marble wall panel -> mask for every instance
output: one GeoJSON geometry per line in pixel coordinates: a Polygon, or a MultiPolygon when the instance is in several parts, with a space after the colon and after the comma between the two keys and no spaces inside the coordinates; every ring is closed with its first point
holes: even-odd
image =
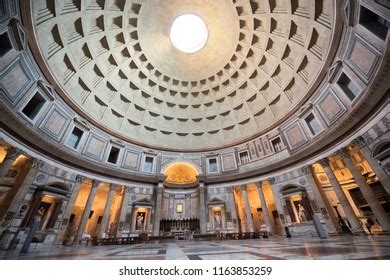
{"type": "Polygon", "coordinates": [[[126,169],[137,170],[139,170],[140,157],[140,153],[135,151],[130,150],[126,149],[125,152],[123,159],[122,167],[126,169]]]}
{"type": "Polygon", "coordinates": [[[64,112],[56,106],[53,106],[49,111],[39,127],[39,128],[49,136],[55,140],[60,141],[66,130],[70,122],[70,116],[69,116],[64,112]]]}
{"type": "Polygon", "coordinates": [[[287,127],[283,129],[282,130],[283,133],[288,145],[290,149],[291,150],[295,149],[306,143],[307,143],[308,140],[301,125],[298,120],[294,122],[294,123],[287,127]]]}
{"type": "Polygon", "coordinates": [[[364,82],[368,83],[374,72],[380,60],[381,53],[372,46],[366,41],[358,35],[353,33],[351,37],[351,46],[348,50],[346,57],[346,62],[351,68],[354,72],[362,78],[364,82]]]}
{"type": "Polygon", "coordinates": [[[330,125],[336,121],[347,109],[336,95],[331,89],[328,89],[319,99],[317,102],[316,106],[321,115],[325,121],[327,125],[330,125]]]}
{"type": "Polygon", "coordinates": [[[30,69],[27,64],[26,58],[22,55],[21,55],[15,59],[15,60],[0,71],[0,92],[10,103],[14,104],[22,98],[24,93],[34,84],[36,76],[30,69]]]}
{"type": "Polygon", "coordinates": [[[222,166],[222,170],[225,171],[227,171],[236,170],[237,168],[236,160],[234,154],[232,153],[233,154],[229,154],[221,155],[222,166]]]}
{"type": "Polygon", "coordinates": [[[87,156],[94,158],[98,160],[102,160],[106,146],[107,146],[107,142],[96,135],[92,134],[90,134],[85,145],[83,153],[87,156]]]}

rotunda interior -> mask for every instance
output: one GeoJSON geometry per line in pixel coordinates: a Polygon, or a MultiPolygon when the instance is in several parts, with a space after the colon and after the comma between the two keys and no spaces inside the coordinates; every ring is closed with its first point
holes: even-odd
{"type": "Polygon", "coordinates": [[[169,0],[0,0],[0,250],[28,252],[49,247],[121,245],[192,241],[302,238],[306,240],[387,235],[390,231],[390,154],[389,47],[390,5],[384,0],[169,0]]]}

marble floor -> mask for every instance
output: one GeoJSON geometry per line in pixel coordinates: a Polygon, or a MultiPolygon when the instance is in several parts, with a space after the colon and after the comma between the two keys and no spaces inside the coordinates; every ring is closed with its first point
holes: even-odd
{"type": "Polygon", "coordinates": [[[78,246],[70,247],[58,247],[36,248],[32,245],[29,253],[21,255],[14,251],[0,251],[0,259],[44,259],[60,259],[71,260],[75,259],[102,260],[128,260],[132,259],[141,260],[253,260],[264,259],[268,260],[295,259],[308,259],[353,260],[358,259],[371,260],[390,259],[390,236],[348,236],[344,237],[333,237],[325,240],[313,239],[284,238],[280,239],[275,238],[254,240],[238,240],[201,242],[181,241],[174,243],[140,244],[135,245],[113,246],[89,247],[78,246]]]}

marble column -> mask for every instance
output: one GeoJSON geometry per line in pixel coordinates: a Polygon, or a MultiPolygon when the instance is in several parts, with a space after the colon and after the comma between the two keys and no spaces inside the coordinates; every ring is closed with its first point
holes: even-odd
{"type": "Polygon", "coordinates": [[[256,184],[256,185],[259,197],[263,215],[264,219],[264,221],[267,227],[267,231],[269,234],[273,234],[274,233],[273,230],[271,218],[269,212],[263,190],[262,185],[262,181],[254,183],[256,184]]]}
{"type": "Polygon", "coordinates": [[[156,191],[156,202],[154,212],[153,231],[153,236],[159,236],[160,224],[162,208],[162,199],[164,187],[162,182],[159,182],[156,191]]]}
{"type": "Polygon", "coordinates": [[[125,228],[126,217],[129,211],[128,205],[130,198],[130,187],[126,186],[123,186],[123,196],[122,200],[121,205],[118,222],[119,222],[119,224],[118,229],[116,233],[116,237],[120,237],[123,235],[122,232],[125,228]]]}
{"type": "Polygon", "coordinates": [[[168,218],[173,219],[175,219],[174,198],[174,194],[168,194],[168,218]]]}
{"type": "MultiPolygon", "coordinates": [[[[0,221],[2,220],[7,213],[12,213],[16,214],[18,210],[28,191],[38,175],[39,169],[43,167],[44,163],[40,160],[36,159],[30,159],[32,160],[27,160],[25,166],[22,168],[26,168],[27,172],[26,176],[19,181],[19,177],[17,180],[19,183],[16,182],[11,191],[6,194],[6,198],[0,206],[0,221]]],[[[0,223],[0,230],[5,224],[0,223]]],[[[10,223],[13,217],[10,217],[10,223]]]]}
{"type": "Polygon", "coordinates": [[[3,161],[0,166],[0,179],[5,177],[5,176],[12,166],[17,157],[22,154],[22,151],[16,148],[12,147],[11,147],[7,149],[7,153],[3,161]]]}
{"type": "Polygon", "coordinates": [[[253,219],[252,220],[251,210],[248,197],[247,190],[247,186],[245,185],[240,187],[243,195],[245,207],[245,213],[247,221],[248,231],[249,232],[254,232],[253,219]]]}
{"type": "Polygon", "coordinates": [[[319,161],[319,162],[322,166],[326,174],[329,179],[331,184],[342,207],[346,215],[351,227],[352,232],[357,233],[364,233],[364,231],[347,198],[341,186],[331,168],[330,169],[329,160],[325,158],[319,161]]]}
{"type": "Polygon", "coordinates": [[[109,188],[109,191],[107,199],[105,205],[101,222],[99,230],[98,237],[101,238],[107,237],[106,233],[107,233],[109,217],[112,204],[114,196],[116,191],[117,185],[113,184],[111,184],[109,188]]]}
{"type": "Polygon", "coordinates": [[[288,216],[288,212],[287,215],[284,211],[284,206],[283,208],[284,202],[283,200],[282,202],[280,198],[279,200],[277,189],[276,191],[275,181],[276,181],[275,177],[272,177],[267,179],[271,187],[272,192],[275,203],[276,208],[280,219],[281,219],[282,225],[282,227],[285,222],[285,216],[288,216]]]}
{"type": "Polygon", "coordinates": [[[77,175],[75,185],[72,191],[72,194],[69,200],[65,211],[63,217],[63,219],[67,219],[68,221],[66,224],[62,225],[58,234],[57,235],[55,243],[57,244],[61,243],[68,228],[69,222],[70,217],[72,213],[74,204],[76,200],[81,187],[84,183],[85,177],[80,175],[77,175]]]}
{"type": "Polygon", "coordinates": [[[185,194],[185,204],[184,208],[185,212],[185,218],[189,218],[191,217],[191,213],[190,213],[191,211],[190,207],[191,194],[185,194]]]}
{"type": "Polygon", "coordinates": [[[388,176],[376,159],[371,156],[371,151],[366,144],[363,138],[364,137],[357,137],[352,143],[357,146],[372,169],[375,173],[384,188],[389,195],[390,193],[390,176],[388,176]]]}
{"type": "Polygon", "coordinates": [[[131,216],[130,227],[130,231],[133,232],[136,230],[136,214],[138,209],[139,208],[133,205],[131,216]]]}
{"type": "Polygon", "coordinates": [[[379,222],[381,226],[383,231],[390,231],[390,219],[378,200],[374,192],[370,186],[367,182],[365,177],[361,173],[357,167],[352,161],[348,148],[342,148],[338,153],[342,158],[346,166],[350,171],[355,181],[367,202],[370,207],[376,218],[379,222]]]}
{"type": "Polygon", "coordinates": [[[74,240],[74,244],[78,244],[81,240],[86,226],[88,221],[93,202],[98,188],[101,182],[97,180],[92,180],[92,184],[90,192],[87,199],[86,205],[83,212],[75,238],[74,240]]]}
{"type": "Polygon", "coordinates": [[[234,188],[232,187],[230,187],[227,189],[229,202],[230,207],[231,217],[233,228],[234,231],[238,231],[238,219],[236,207],[234,195],[234,188]]]}
{"type": "Polygon", "coordinates": [[[313,174],[313,170],[311,165],[307,165],[301,169],[313,193],[315,201],[316,201],[322,211],[320,211],[325,221],[328,234],[329,233],[340,233],[341,231],[338,221],[330,204],[320,184],[318,183],[313,174]]]}
{"type": "Polygon", "coordinates": [[[205,186],[203,182],[200,182],[199,185],[199,211],[200,229],[200,233],[202,234],[206,234],[207,230],[206,208],[206,191],[205,186]]]}

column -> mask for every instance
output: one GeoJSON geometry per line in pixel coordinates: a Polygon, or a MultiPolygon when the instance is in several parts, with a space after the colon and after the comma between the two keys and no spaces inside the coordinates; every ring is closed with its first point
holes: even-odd
{"type": "Polygon", "coordinates": [[[352,161],[348,148],[344,148],[337,153],[341,156],[345,163],[347,168],[350,170],[358,186],[376,218],[379,222],[381,226],[383,231],[390,231],[390,219],[387,215],[377,198],[375,194],[363,175],[352,161]]]}
{"type": "Polygon", "coordinates": [[[12,166],[17,157],[22,154],[21,150],[11,147],[7,149],[7,153],[3,161],[0,166],[0,179],[5,177],[5,176],[12,166]]]}
{"type": "Polygon", "coordinates": [[[269,213],[262,187],[262,181],[255,183],[257,188],[258,193],[260,200],[262,211],[265,223],[267,227],[267,232],[273,234],[273,230],[272,223],[269,213]]]}
{"type": "Polygon", "coordinates": [[[206,207],[206,197],[205,199],[206,193],[205,186],[203,182],[200,182],[199,185],[199,211],[200,229],[200,233],[202,234],[206,234],[207,230],[206,207]]]}
{"type": "Polygon", "coordinates": [[[175,219],[175,215],[174,202],[174,194],[168,194],[168,218],[170,218],[175,219]]]}
{"type": "Polygon", "coordinates": [[[85,228],[87,224],[92,206],[98,187],[99,186],[101,182],[97,180],[92,180],[92,184],[90,193],[89,193],[85,208],[84,209],[80,222],[74,241],[74,244],[78,244],[82,238],[85,228]]]}
{"type": "MultiPolygon", "coordinates": [[[[28,169],[27,175],[21,181],[19,187],[16,182],[11,191],[6,194],[7,197],[0,206],[0,222],[4,218],[5,213],[12,213],[16,214],[25,196],[38,174],[39,168],[43,167],[44,163],[37,159],[32,159],[27,162],[24,168],[28,169]]],[[[0,230],[4,226],[2,222],[0,225],[0,230]]],[[[14,216],[8,217],[10,222],[14,216]]]]}
{"type": "Polygon", "coordinates": [[[130,227],[130,231],[133,232],[136,230],[136,223],[135,218],[136,220],[136,215],[138,207],[136,207],[133,205],[131,216],[130,227]]]}
{"type": "Polygon", "coordinates": [[[360,151],[363,155],[365,159],[369,164],[372,169],[375,173],[384,188],[387,192],[389,195],[390,193],[390,178],[387,174],[383,169],[376,159],[371,156],[371,152],[364,140],[363,137],[357,137],[352,143],[358,147],[360,151]]]}
{"type": "Polygon", "coordinates": [[[234,188],[232,187],[227,188],[228,196],[230,207],[231,217],[233,226],[233,230],[239,231],[238,230],[238,219],[236,207],[234,196],[234,188]]]}
{"type": "Polygon", "coordinates": [[[251,210],[247,193],[247,186],[245,185],[240,187],[243,195],[245,207],[245,212],[247,220],[248,227],[248,231],[250,232],[254,232],[253,219],[252,220],[251,210]]]}
{"type": "Polygon", "coordinates": [[[301,169],[305,176],[307,181],[313,192],[314,198],[317,203],[322,211],[321,211],[325,221],[328,233],[334,233],[341,232],[340,225],[339,227],[338,221],[330,204],[320,184],[318,183],[313,174],[313,170],[311,165],[307,165],[301,169]],[[327,213],[323,213],[324,209],[327,213]]]}
{"type": "Polygon", "coordinates": [[[364,233],[364,231],[347,198],[332,169],[330,168],[329,161],[326,157],[319,162],[322,166],[323,167],[326,174],[329,179],[332,186],[341,205],[346,215],[351,227],[352,232],[357,233],[364,233]]]}
{"type": "Polygon", "coordinates": [[[108,236],[104,234],[108,231],[107,230],[110,212],[114,196],[117,186],[118,185],[112,184],[111,184],[109,188],[109,192],[108,195],[104,209],[103,215],[99,231],[98,237],[101,238],[107,237],[108,236]]]}
{"type": "Polygon", "coordinates": [[[191,211],[190,206],[191,208],[190,202],[191,198],[191,194],[185,194],[185,207],[184,205],[185,211],[185,218],[190,218],[191,216],[191,211]]]}
{"type": "Polygon", "coordinates": [[[156,191],[156,202],[154,212],[153,232],[153,236],[158,236],[159,234],[160,226],[162,201],[163,189],[163,183],[161,182],[159,182],[156,191]]]}
{"type": "Polygon", "coordinates": [[[80,175],[76,175],[76,181],[75,186],[72,191],[72,194],[70,200],[69,200],[65,211],[63,216],[64,218],[62,219],[67,219],[68,221],[66,224],[61,225],[60,231],[57,235],[55,243],[57,244],[63,241],[64,236],[66,232],[69,221],[70,215],[72,214],[73,207],[80,189],[84,182],[85,179],[86,178],[80,175]]]}
{"type": "Polygon", "coordinates": [[[118,222],[119,222],[119,226],[116,235],[116,237],[120,237],[123,235],[122,232],[125,228],[126,217],[128,212],[128,203],[130,199],[130,187],[126,186],[123,186],[123,196],[121,204],[120,212],[118,222]]]}

